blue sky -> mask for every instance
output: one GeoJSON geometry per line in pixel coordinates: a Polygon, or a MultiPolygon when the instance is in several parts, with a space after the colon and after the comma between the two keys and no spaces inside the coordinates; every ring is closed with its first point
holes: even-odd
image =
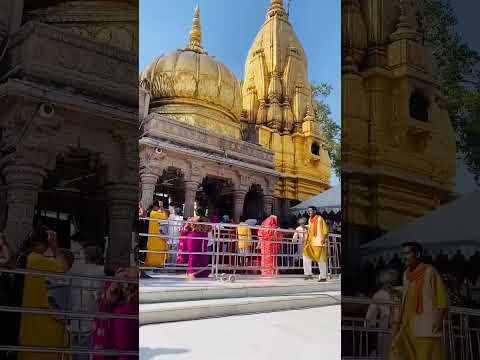
{"type": "MultiPolygon", "coordinates": [[[[139,65],[141,70],[157,56],[185,47],[190,29],[195,6],[199,5],[200,9],[202,32],[202,43],[207,52],[229,67],[239,79],[243,79],[244,65],[248,50],[264,21],[270,0],[140,0],[140,40],[139,65]]],[[[331,108],[335,121],[340,124],[341,102],[341,46],[340,35],[341,18],[340,0],[291,0],[289,19],[307,54],[309,77],[311,82],[327,82],[333,86],[332,94],[327,101],[331,108]]],[[[332,185],[338,183],[338,179],[332,177],[332,185]]],[[[285,7],[290,0],[284,0],[285,7]]]]}

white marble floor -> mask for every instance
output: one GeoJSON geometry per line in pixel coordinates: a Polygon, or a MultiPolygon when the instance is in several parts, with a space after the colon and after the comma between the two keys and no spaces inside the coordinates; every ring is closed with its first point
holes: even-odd
{"type": "Polygon", "coordinates": [[[340,359],[341,342],[340,319],[340,305],[317,308],[227,317],[144,326],[140,327],[140,360],[283,360],[310,360],[315,358],[333,360],[340,359]]]}

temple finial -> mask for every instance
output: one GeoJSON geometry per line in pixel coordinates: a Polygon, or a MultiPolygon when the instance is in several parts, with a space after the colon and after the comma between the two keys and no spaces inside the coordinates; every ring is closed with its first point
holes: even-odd
{"type": "Polygon", "coordinates": [[[198,5],[197,4],[195,11],[192,24],[192,28],[189,34],[189,38],[187,46],[187,49],[199,52],[204,52],[204,51],[201,45],[201,40],[202,34],[201,36],[200,17],[200,13],[198,5]]]}
{"type": "Polygon", "coordinates": [[[284,7],[283,0],[271,0],[271,1],[268,13],[267,18],[275,15],[286,16],[287,16],[287,14],[284,7]]]}

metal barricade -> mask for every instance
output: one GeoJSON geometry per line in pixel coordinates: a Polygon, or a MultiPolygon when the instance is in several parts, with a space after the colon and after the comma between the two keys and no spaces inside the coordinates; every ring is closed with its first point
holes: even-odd
{"type": "Polygon", "coordinates": [[[472,360],[480,358],[480,310],[456,307],[453,307],[449,313],[448,320],[448,336],[446,337],[447,345],[449,350],[450,358],[454,360],[472,360]]]}
{"type": "MultiPolygon", "coordinates": [[[[196,272],[209,271],[214,277],[222,278],[222,274],[260,275],[263,270],[272,270],[272,275],[288,275],[303,274],[303,243],[295,240],[293,229],[269,228],[239,224],[207,223],[195,223],[196,227],[201,224],[210,230],[199,235],[192,239],[190,235],[182,235],[181,229],[187,224],[194,224],[188,221],[170,220],[160,220],[152,218],[140,218],[141,221],[158,221],[161,230],[160,234],[139,233],[139,237],[147,238],[150,250],[140,248],[139,253],[146,254],[146,262],[140,264],[140,269],[164,273],[174,273],[186,271],[187,267],[196,272]],[[197,265],[192,263],[191,255],[197,255],[208,258],[208,264],[197,265]],[[239,228],[251,234],[248,238],[239,235],[239,228]],[[260,235],[262,230],[268,231],[270,235],[268,239],[264,236],[260,235]],[[156,261],[148,261],[153,255],[158,255],[156,261]],[[192,241],[200,244],[193,249],[192,241]]],[[[327,238],[328,258],[327,266],[329,278],[340,278],[341,268],[341,235],[330,234],[327,238]]]]}
{"type": "MultiPolygon", "coordinates": [[[[378,322],[370,323],[365,316],[369,306],[374,305],[393,307],[398,307],[399,303],[373,301],[367,298],[355,297],[342,297],[342,360],[379,360],[388,359],[388,354],[391,347],[392,331],[391,327],[381,326],[378,322]]],[[[479,358],[480,350],[480,310],[458,307],[451,307],[444,323],[443,340],[447,354],[447,358],[451,360],[475,360],[479,358]]]]}
{"type": "MultiPolygon", "coordinates": [[[[89,359],[92,355],[111,356],[127,356],[133,359],[138,358],[140,352],[115,349],[94,349],[90,342],[94,329],[94,321],[99,320],[115,319],[126,320],[132,320],[138,322],[139,316],[113,313],[114,312],[99,312],[98,301],[105,288],[105,284],[117,283],[122,286],[130,284],[138,288],[138,279],[132,279],[102,276],[91,276],[71,274],[66,274],[18,269],[0,269],[0,275],[13,277],[24,276],[24,280],[35,281],[42,280],[49,292],[53,289],[64,290],[65,297],[61,297],[63,306],[59,308],[49,303],[49,307],[40,307],[12,306],[0,304],[0,313],[16,313],[23,315],[40,315],[37,319],[53,319],[62,324],[65,334],[64,347],[58,347],[43,345],[28,346],[22,345],[0,345],[0,353],[17,353],[24,352],[47,353],[57,353],[63,356],[72,356],[76,359],[89,359]],[[55,286],[50,285],[55,282],[55,286]]],[[[44,331],[39,327],[35,327],[36,331],[44,331]]]]}

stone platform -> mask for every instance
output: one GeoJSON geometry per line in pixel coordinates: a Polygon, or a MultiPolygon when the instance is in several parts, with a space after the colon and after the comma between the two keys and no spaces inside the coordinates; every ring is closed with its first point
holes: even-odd
{"type": "Polygon", "coordinates": [[[250,276],[240,276],[234,283],[220,282],[213,278],[188,280],[184,276],[170,275],[163,275],[148,279],[140,279],[140,325],[193,320],[218,317],[300,309],[340,304],[341,284],[339,280],[320,283],[315,280],[305,280],[301,277],[295,276],[288,276],[271,279],[266,279],[250,276]]]}
{"type": "Polygon", "coordinates": [[[188,280],[182,275],[164,275],[160,276],[155,276],[150,279],[140,279],[140,304],[157,303],[161,302],[201,300],[225,298],[234,298],[254,296],[272,296],[303,293],[313,293],[341,291],[341,284],[340,280],[329,281],[324,283],[320,283],[315,280],[304,280],[303,277],[295,276],[286,276],[269,279],[261,278],[257,276],[237,276],[237,280],[232,283],[218,281],[213,278],[188,280]]]}

